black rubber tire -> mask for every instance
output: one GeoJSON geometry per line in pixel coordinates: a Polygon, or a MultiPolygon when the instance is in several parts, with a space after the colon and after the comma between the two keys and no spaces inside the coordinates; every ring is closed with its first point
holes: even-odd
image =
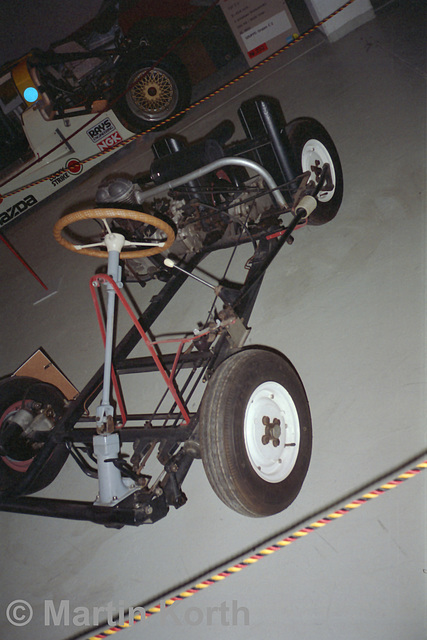
{"type": "Polygon", "coordinates": [[[308,169],[308,166],[303,166],[302,156],[305,145],[308,141],[313,140],[320,142],[326,150],[329,155],[332,162],[332,172],[334,175],[333,181],[335,188],[332,197],[328,195],[320,193],[318,199],[318,204],[314,212],[308,217],[308,225],[322,225],[332,220],[336,215],[340,207],[343,196],[343,176],[341,164],[337,150],[331,138],[325,128],[317,121],[311,118],[298,118],[289,123],[286,128],[286,132],[296,159],[298,167],[298,171],[302,173],[308,169]]]}
{"type": "MultiPolygon", "coordinates": [[[[217,496],[230,508],[243,515],[254,517],[263,517],[279,513],[293,502],[300,491],[309,467],[312,443],[312,431],[309,405],[303,385],[293,366],[281,353],[265,348],[249,348],[236,353],[220,364],[210,380],[202,400],[200,411],[200,433],[201,455],[207,477],[217,496]],[[277,457],[275,470],[280,476],[265,478],[260,475],[261,467],[256,470],[252,454],[255,447],[260,445],[261,437],[255,440],[255,444],[247,445],[247,440],[257,428],[250,407],[254,405],[254,393],[270,389],[273,385],[278,385],[276,397],[285,392],[290,399],[294,409],[281,413],[283,423],[285,418],[292,427],[289,432],[292,438],[297,431],[297,449],[282,447],[287,438],[280,434],[280,446],[274,447],[272,441],[266,444],[271,450],[260,448],[262,455],[277,457]],[[281,465],[285,458],[286,467],[281,465]]],[[[258,400],[258,408],[270,419],[274,419],[266,405],[258,400]]],[[[259,413],[257,423],[259,427],[262,421],[259,413]]],[[[257,437],[261,434],[258,428],[257,437]]]]}
{"type": "MultiPolygon", "coordinates": [[[[113,111],[125,127],[129,130],[136,133],[142,132],[180,112],[191,104],[191,83],[187,69],[176,56],[157,62],[158,57],[154,55],[143,60],[129,60],[123,63],[116,76],[115,95],[121,96],[113,107],[113,111]],[[138,76],[145,73],[140,84],[135,84],[138,76]]],[[[160,126],[156,130],[164,129],[178,121],[178,117],[160,126]]]]}
{"type": "MultiPolygon", "coordinates": [[[[54,386],[32,378],[22,377],[12,377],[1,381],[0,386],[0,434],[4,436],[7,418],[17,411],[23,403],[32,402],[40,403],[43,407],[50,406],[53,413],[54,422],[63,414],[65,403],[65,398],[59,389],[54,386]]],[[[32,459],[37,452],[30,441],[22,437],[22,430],[15,424],[7,441],[2,443],[5,449],[0,456],[0,492],[8,492],[18,490],[19,485],[23,478],[32,459]]],[[[35,480],[31,490],[25,493],[33,493],[46,487],[53,481],[66,461],[68,454],[65,445],[57,445],[50,457],[44,469],[35,480]]]]}

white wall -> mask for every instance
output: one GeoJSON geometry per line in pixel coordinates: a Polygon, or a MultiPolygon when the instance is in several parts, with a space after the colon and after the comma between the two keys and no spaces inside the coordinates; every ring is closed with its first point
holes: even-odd
{"type": "MultiPolygon", "coordinates": [[[[335,41],[342,37],[354,29],[375,17],[374,11],[370,0],[356,0],[334,17],[329,20],[320,28],[330,41],[335,41]]],[[[311,12],[313,19],[317,22],[323,19],[345,4],[344,0],[306,0],[306,4],[311,12]]]]}

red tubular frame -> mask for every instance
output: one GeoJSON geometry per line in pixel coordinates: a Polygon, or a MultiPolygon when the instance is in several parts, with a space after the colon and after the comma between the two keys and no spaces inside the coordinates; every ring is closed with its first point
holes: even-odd
{"type": "MultiPolygon", "coordinates": [[[[174,377],[178,360],[182,350],[184,343],[197,338],[183,339],[178,341],[180,343],[170,377],[162,364],[154,348],[155,342],[151,342],[121,291],[111,276],[104,274],[95,274],[90,280],[92,297],[101,332],[102,338],[105,346],[105,327],[95,289],[102,284],[109,284],[114,290],[117,297],[121,302],[148,349],[156,365],[175,401],[184,420],[187,425],[190,423],[190,417],[179,395],[174,383],[174,377]]],[[[122,426],[124,426],[126,421],[126,412],[122,394],[120,390],[116,374],[112,365],[112,378],[113,384],[120,410],[122,414],[122,426]]]]}

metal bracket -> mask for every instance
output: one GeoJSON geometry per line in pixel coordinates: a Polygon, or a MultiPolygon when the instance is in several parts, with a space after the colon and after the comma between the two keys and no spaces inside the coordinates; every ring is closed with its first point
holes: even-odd
{"type": "Polygon", "coordinates": [[[243,322],[240,318],[236,317],[235,321],[227,327],[227,331],[229,335],[229,342],[231,347],[235,348],[239,348],[243,347],[249,335],[251,330],[250,328],[246,328],[243,322]]]}

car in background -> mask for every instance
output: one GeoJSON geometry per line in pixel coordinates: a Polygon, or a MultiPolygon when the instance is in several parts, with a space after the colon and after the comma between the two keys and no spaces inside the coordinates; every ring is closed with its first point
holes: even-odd
{"type": "Polygon", "coordinates": [[[29,109],[36,109],[45,121],[68,120],[76,116],[101,113],[111,109],[124,127],[131,132],[140,132],[168,120],[188,107],[191,102],[192,86],[198,79],[194,66],[194,44],[197,40],[212,64],[201,64],[208,72],[213,71],[239,52],[219,6],[213,7],[204,20],[199,20],[210,0],[164,0],[154,3],[150,0],[105,0],[95,18],[66,38],[51,45],[47,51],[34,49],[20,59],[5,65],[0,71],[0,171],[4,172],[14,163],[24,163],[35,154],[36,150],[32,149],[22,121],[23,113],[29,109]],[[185,37],[190,28],[191,36],[185,37]]]}

